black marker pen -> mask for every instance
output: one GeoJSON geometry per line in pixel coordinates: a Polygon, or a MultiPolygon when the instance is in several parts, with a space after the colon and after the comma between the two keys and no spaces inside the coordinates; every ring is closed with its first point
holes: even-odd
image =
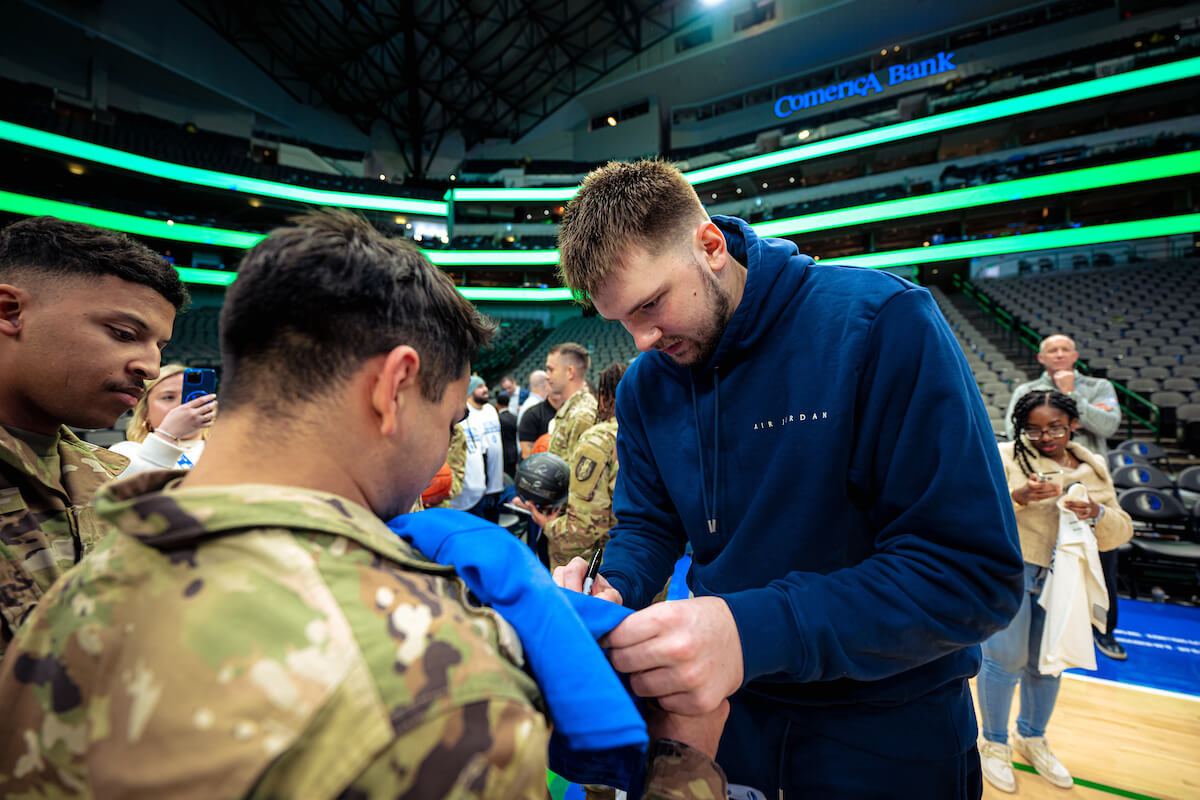
{"type": "Polygon", "coordinates": [[[601,561],[601,557],[603,552],[603,545],[597,547],[590,561],[583,584],[583,593],[590,595],[595,578],[597,576],[601,561]]]}

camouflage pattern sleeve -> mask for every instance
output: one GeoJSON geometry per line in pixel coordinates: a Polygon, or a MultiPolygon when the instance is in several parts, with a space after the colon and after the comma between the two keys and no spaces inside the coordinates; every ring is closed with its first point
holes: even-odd
{"type": "Polygon", "coordinates": [[[56,451],[41,456],[26,443],[0,427],[0,659],[15,634],[52,583],[95,547],[106,531],[88,504],[99,487],[111,480],[129,463],[127,458],[79,440],[67,427],[61,428],[56,451]]]}
{"type": "Polygon", "coordinates": [[[574,557],[590,558],[596,547],[607,541],[609,531],[616,522],[612,512],[612,494],[617,473],[616,448],[617,422],[612,420],[594,425],[580,438],[573,455],[568,498],[565,512],[554,520],[546,529],[549,542],[548,550],[551,569],[567,564],[574,557]]]}
{"type": "Polygon", "coordinates": [[[453,428],[448,448],[447,461],[451,471],[451,486],[449,496],[437,507],[449,507],[448,502],[462,492],[465,471],[467,454],[467,442],[462,423],[458,423],[453,428]]]}
{"type": "Polygon", "coordinates": [[[668,739],[658,739],[651,745],[651,760],[643,800],[725,800],[728,791],[726,778],[720,766],[699,751],[679,742],[668,739]]]}
{"type": "Polygon", "coordinates": [[[363,800],[388,800],[401,796],[474,800],[544,800],[548,797],[546,771],[549,736],[543,717],[529,706],[509,702],[487,701],[455,710],[444,718],[427,720],[407,734],[414,740],[436,742],[437,746],[411,775],[408,766],[413,762],[412,739],[400,739],[379,755],[344,791],[343,796],[363,800]]]}
{"type": "Polygon", "coordinates": [[[112,485],[99,493],[98,512],[119,529],[46,594],[18,635],[0,670],[0,796],[42,798],[69,796],[139,798],[287,797],[456,796],[493,800],[545,796],[547,725],[537,709],[537,686],[522,668],[523,652],[514,630],[492,610],[477,606],[452,570],[429,561],[391,533],[369,510],[336,496],[287,487],[161,488],[179,474],[151,472],[112,485]]]}
{"type": "Polygon", "coordinates": [[[585,389],[571,396],[565,404],[559,409],[549,444],[549,451],[571,464],[574,450],[583,434],[596,423],[597,405],[596,397],[585,389]]]}

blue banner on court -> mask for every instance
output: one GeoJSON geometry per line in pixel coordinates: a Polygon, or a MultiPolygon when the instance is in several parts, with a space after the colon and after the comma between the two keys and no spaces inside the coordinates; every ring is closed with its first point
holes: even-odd
{"type": "Polygon", "coordinates": [[[1128,659],[1120,663],[1097,653],[1097,671],[1068,670],[1072,672],[1119,682],[1192,695],[1200,697],[1200,608],[1120,599],[1117,629],[1114,636],[1127,650],[1128,659]]]}

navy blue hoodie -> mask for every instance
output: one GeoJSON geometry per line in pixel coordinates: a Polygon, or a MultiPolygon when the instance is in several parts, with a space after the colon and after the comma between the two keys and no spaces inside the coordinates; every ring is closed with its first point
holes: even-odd
{"type": "Polygon", "coordinates": [[[689,369],[654,351],[639,356],[620,383],[617,401],[619,471],[613,506],[617,520],[601,571],[633,609],[645,606],[661,588],[688,540],[695,550],[688,584],[696,595],[720,595],[730,606],[742,642],[746,688],[784,706],[899,705],[978,672],[981,641],[1007,624],[1019,607],[1023,568],[1016,525],[992,429],[964,356],[927,291],[886,272],[815,264],[788,240],[760,239],[743,221],[715,216],[732,256],[748,268],[744,294],[708,365],[689,369]]]}

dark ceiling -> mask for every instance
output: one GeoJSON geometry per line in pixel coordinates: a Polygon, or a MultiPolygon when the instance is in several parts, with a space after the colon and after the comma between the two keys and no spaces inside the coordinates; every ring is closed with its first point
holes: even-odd
{"type": "Polygon", "coordinates": [[[468,147],[488,138],[518,139],[559,108],[631,58],[692,23],[705,10],[697,0],[423,0],[265,0],[233,3],[226,0],[182,0],[182,4],[255,62],[297,100],[344,114],[366,133],[378,119],[390,126],[415,176],[425,174],[446,133],[460,131],[468,147]]]}

